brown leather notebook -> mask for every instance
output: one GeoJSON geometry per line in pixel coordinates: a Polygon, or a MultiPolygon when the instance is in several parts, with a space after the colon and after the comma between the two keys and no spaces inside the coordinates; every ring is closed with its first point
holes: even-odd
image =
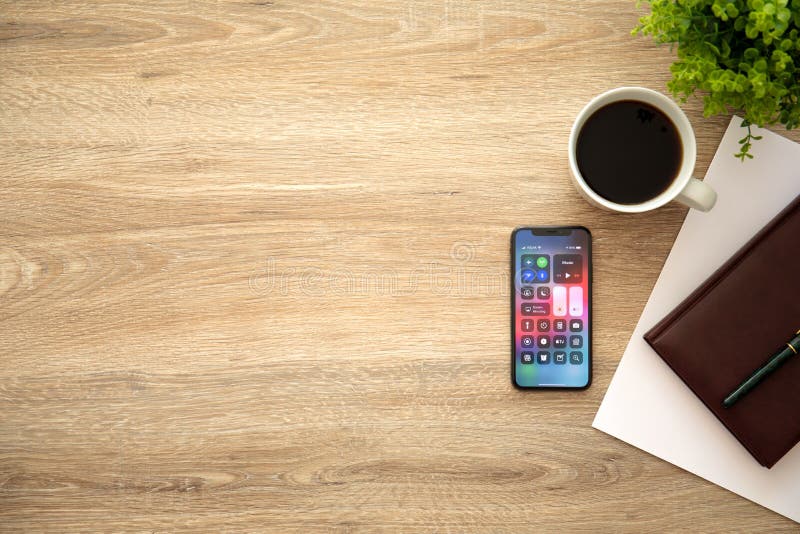
{"type": "Polygon", "coordinates": [[[774,354],[782,349],[800,327],[800,195],[668,315],[645,334],[644,338],[673,370],[742,444],[760,464],[770,468],[800,441],[800,356],[791,358],[730,408],[722,407],[723,399],[774,354]]]}

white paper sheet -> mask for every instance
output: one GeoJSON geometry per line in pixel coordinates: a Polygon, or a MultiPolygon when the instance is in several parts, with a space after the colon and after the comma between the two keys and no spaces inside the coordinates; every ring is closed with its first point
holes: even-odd
{"type": "Polygon", "coordinates": [[[718,191],[718,203],[708,214],[690,210],[632,336],[593,423],[594,427],[800,523],[800,445],[796,446],[771,469],[762,467],[669,368],[642,338],[643,334],[668,313],[800,193],[800,145],[766,130],[757,130],[763,139],[753,143],[754,158],[743,163],[733,157],[739,148],[738,141],[742,136],[741,119],[733,117],[704,180],[718,191]]]}

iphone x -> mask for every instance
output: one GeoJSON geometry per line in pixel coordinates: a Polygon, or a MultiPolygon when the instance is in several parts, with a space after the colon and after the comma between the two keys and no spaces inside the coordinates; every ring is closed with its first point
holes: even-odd
{"type": "Polygon", "coordinates": [[[515,387],[527,389],[585,389],[590,385],[592,373],[591,327],[591,235],[586,227],[577,226],[518,228],[511,235],[511,314],[512,335],[511,378],[515,387]]]}

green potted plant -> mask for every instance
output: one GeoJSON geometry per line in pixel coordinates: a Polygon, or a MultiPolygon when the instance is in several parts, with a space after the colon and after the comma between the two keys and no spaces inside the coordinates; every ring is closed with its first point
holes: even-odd
{"type": "Polygon", "coordinates": [[[752,142],[761,138],[752,134],[750,125],[762,126],[780,123],[790,130],[800,124],[800,83],[798,77],[800,66],[800,0],[645,0],[651,7],[650,13],[640,18],[638,26],[632,32],[651,36],[657,43],[669,43],[676,49],[677,59],[671,66],[672,78],[667,87],[682,103],[698,91],[704,93],[704,115],[708,116],[735,111],[743,115],[742,127],[747,130],[740,142],[740,150],[735,156],[743,160],[751,157],[752,142]]]}

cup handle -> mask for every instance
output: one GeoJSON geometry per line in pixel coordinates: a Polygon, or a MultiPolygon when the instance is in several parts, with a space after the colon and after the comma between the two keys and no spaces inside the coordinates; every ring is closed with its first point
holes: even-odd
{"type": "Polygon", "coordinates": [[[677,200],[687,206],[705,212],[711,211],[717,199],[717,195],[713,188],[707,184],[693,177],[692,177],[680,193],[676,197],[677,200]]]}

